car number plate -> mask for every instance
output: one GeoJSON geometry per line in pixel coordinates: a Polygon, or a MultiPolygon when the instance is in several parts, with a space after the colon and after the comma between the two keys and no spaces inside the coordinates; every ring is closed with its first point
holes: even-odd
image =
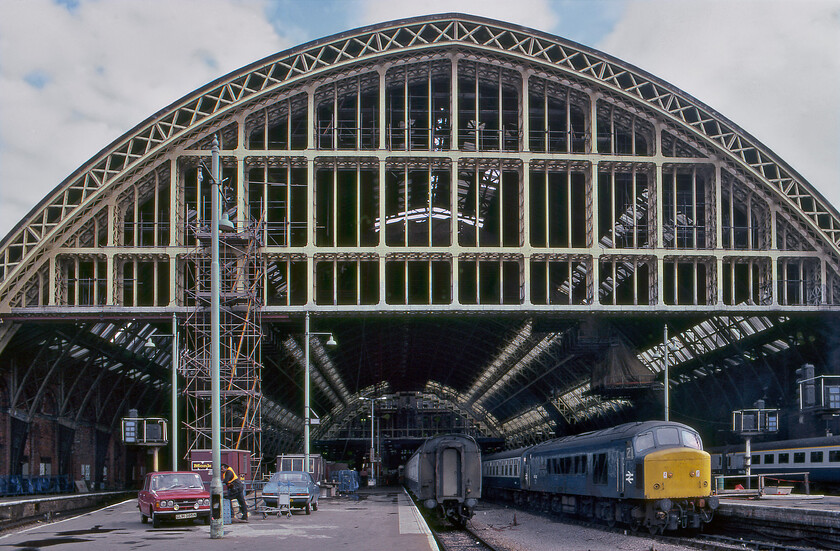
{"type": "Polygon", "coordinates": [[[182,519],[195,518],[198,514],[194,512],[192,513],[187,513],[177,514],[175,515],[175,519],[182,519]]]}

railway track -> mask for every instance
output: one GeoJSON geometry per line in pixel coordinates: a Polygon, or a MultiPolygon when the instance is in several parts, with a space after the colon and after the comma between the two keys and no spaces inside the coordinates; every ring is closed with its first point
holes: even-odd
{"type": "Polygon", "coordinates": [[[438,526],[430,524],[430,528],[442,551],[505,551],[492,545],[487,542],[468,527],[438,526]]]}
{"type": "Polygon", "coordinates": [[[678,535],[649,535],[646,528],[635,533],[626,526],[609,527],[605,524],[578,517],[557,514],[520,507],[512,507],[518,510],[570,524],[611,532],[650,538],[659,542],[709,551],[731,551],[737,549],[745,549],[759,551],[811,551],[823,549],[840,551],[840,539],[836,533],[828,534],[812,528],[805,533],[801,526],[797,532],[785,532],[784,527],[750,526],[742,522],[735,526],[710,524],[706,527],[704,533],[688,532],[678,535]]]}

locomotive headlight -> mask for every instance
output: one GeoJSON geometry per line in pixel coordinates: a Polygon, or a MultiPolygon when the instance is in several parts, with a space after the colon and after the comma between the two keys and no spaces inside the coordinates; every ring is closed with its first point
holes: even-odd
{"type": "Polygon", "coordinates": [[[477,500],[473,498],[469,498],[465,500],[465,502],[466,506],[472,508],[476,506],[477,502],[477,500]]]}
{"type": "Polygon", "coordinates": [[[436,507],[437,503],[434,499],[428,499],[423,502],[423,505],[428,509],[433,509],[436,507]]]}

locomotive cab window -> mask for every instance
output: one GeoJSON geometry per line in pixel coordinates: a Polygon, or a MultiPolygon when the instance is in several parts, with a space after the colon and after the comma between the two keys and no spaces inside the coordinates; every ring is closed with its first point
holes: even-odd
{"type": "Polygon", "coordinates": [[[649,449],[654,447],[654,438],[652,432],[648,432],[640,434],[636,437],[635,442],[635,450],[637,454],[641,453],[649,449]]]}
{"type": "Polygon", "coordinates": [[[680,437],[678,429],[671,427],[664,427],[656,429],[656,435],[657,445],[661,447],[666,446],[675,446],[680,444],[680,437]]]}
{"type": "Polygon", "coordinates": [[[684,430],[680,430],[683,445],[695,449],[702,450],[702,442],[699,436],[695,432],[684,430]]]}

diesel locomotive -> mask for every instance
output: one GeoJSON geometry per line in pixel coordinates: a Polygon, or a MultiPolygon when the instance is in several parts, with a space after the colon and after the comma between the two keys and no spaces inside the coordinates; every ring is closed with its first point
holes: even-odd
{"type": "Polygon", "coordinates": [[[459,434],[447,434],[428,438],[409,459],[405,465],[404,474],[405,483],[408,489],[422,506],[434,512],[438,518],[460,525],[473,516],[475,507],[482,491],[481,452],[480,447],[471,436],[459,434]]]}
{"type": "Polygon", "coordinates": [[[599,519],[612,526],[616,522],[628,524],[633,530],[645,527],[653,534],[687,527],[698,528],[711,520],[719,499],[711,494],[710,455],[703,450],[700,435],[690,427],[676,422],[648,421],[623,424],[612,428],[546,441],[533,446],[485,456],[482,462],[484,496],[514,501],[520,505],[528,505],[548,511],[599,519]]]}

